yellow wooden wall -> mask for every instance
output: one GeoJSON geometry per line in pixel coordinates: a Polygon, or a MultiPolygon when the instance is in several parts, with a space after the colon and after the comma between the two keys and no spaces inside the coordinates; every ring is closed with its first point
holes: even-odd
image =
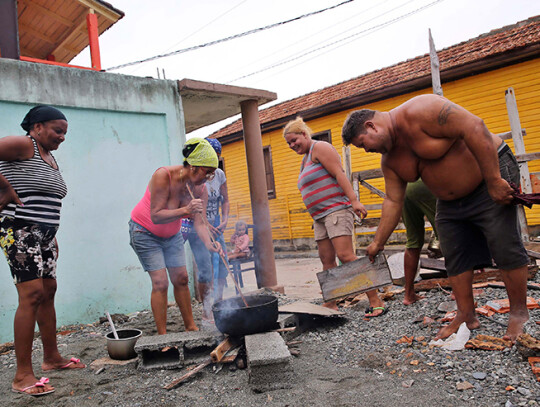
{"type": "MultiPolygon", "coordinates": [[[[540,152],[540,58],[508,67],[443,84],[443,90],[446,97],[482,118],[491,132],[500,133],[510,130],[505,101],[505,91],[509,86],[514,88],[522,126],[527,132],[525,139],[526,152],[540,152]]],[[[312,221],[303,204],[297,185],[301,157],[288,148],[280,130],[262,134],[262,145],[271,147],[277,198],[269,200],[270,206],[273,240],[313,237],[311,226],[312,221]]],[[[234,228],[234,224],[239,217],[251,224],[252,220],[244,143],[240,141],[223,146],[223,155],[231,205],[231,216],[226,236],[228,239],[234,228]]],[[[343,122],[350,111],[365,108],[383,111],[390,110],[414,96],[431,92],[431,88],[365,105],[306,122],[314,132],[330,130],[333,145],[341,156],[342,151],[341,130],[343,122]]],[[[351,147],[352,171],[366,170],[380,167],[380,154],[366,153],[362,150],[351,147]]],[[[360,201],[365,204],[382,203],[382,199],[365,189],[361,188],[360,201]]],[[[528,225],[540,225],[540,207],[536,206],[531,210],[526,210],[528,225]]],[[[540,160],[529,162],[530,172],[540,171],[540,160]]],[[[384,183],[381,178],[370,182],[378,188],[384,190],[384,183]]],[[[380,217],[380,211],[371,211],[367,217],[380,217]]],[[[513,150],[513,142],[508,139],[508,143],[513,150]]]]}

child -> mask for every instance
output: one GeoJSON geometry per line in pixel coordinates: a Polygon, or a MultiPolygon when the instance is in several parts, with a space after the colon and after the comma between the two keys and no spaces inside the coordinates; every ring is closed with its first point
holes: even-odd
{"type": "Polygon", "coordinates": [[[247,233],[247,224],[243,221],[238,221],[235,225],[235,233],[231,237],[231,242],[233,249],[228,256],[230,260],[231,259],[246,257],[248,256],[250,251],[249,247],[250,239],[247,233]]]}

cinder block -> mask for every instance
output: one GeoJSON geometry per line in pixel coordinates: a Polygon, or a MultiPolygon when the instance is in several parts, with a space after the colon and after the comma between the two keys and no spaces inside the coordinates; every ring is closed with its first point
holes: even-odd
{"type": "Polygon", "coordinates": [[[292,388],[294,373],[290,362],[292,357],[284,340],[277,332],[269,332],[265,333],[245,336],[245,341],[248,369],[249,384],[254,392],[262,392],[270,390],[292,388]]]}
{"type": "Polygon", "coordinates": [[[219,334],[197,331],[192,332],[184,332],[153,336],[144,336],[139,339],[135,346],[135,351],[138,355],[139,361],[138,367],[141,369],[174,369],[183,367],[186,357],[186,353],[191,358],[196,357],[197,353],[205,353],[207,357],[212,349],[217,345],[219,334]],[[161,350],[167,347],[171,348],[164,352],[161,350]]]}

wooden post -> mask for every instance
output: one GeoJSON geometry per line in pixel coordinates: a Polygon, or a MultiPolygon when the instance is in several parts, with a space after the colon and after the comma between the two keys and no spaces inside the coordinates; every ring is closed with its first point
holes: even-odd
{"type": "MultiPolygon", "coordinates": [[[[342,146],[342,154],[343,160],[342,165],[347,178],[352,185],[352,167],[350,147],[348,146],[342,146]]],[[[356,234],[355,227],[353,224],[352,244],[354,253],[356,253],[357,246],[356,239],[356,234]]],[[[355,219],[357,217],[355,214],[355,219]]]]}
{"type": "Polygon", "coordinates": [[[443,96],[443,92],[440,79],[440,65],[437,53],[435,47],[433,39],[431,34],[431,30],[429,28],[429,44],[430,50],[431,72],[433,93],[438,95],[443,96]]]}
{"type": "MultiPolygon", "coordinates": [[[[509,87],[505,92],[505,97],[513,141],[516,155],[526,154],[522,133],[517,104],[513,88],[509,87]]],[[[531,194],[532,190],[527,160],[523,162],[518,162],[520,173],[520,183],[522,192],[531,194]]],[[[528,242],[529,240],[528,226],[524,209],[522,205],[518,205],[518,215],[522,238],[523,242],[528,242]]]]}
{"type": "Polygon", "coordinates": [[[99,44],[99,35],[98,20],[96,15],[93,9],[90,9],[86,17],[87,28],[88,32],[89,42],[91,57],[91,61],[92,69],[99,71],[101,71],[101,66],[99,44]]]}

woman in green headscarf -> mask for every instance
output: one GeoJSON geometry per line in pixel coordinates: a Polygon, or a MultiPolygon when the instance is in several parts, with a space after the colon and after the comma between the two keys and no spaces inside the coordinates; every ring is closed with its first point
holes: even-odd
{"type": "Polygon", "coordinates": [[[183,165],[177,165],[162,167],[155,171],[141,200],[132,211],[130,222],[130,244],[139,258],[144,270],[149,274],[152,283],[151,306],[158,334],[166,334],[167,298],[169,279],[173,285],[175,299],[180,309],[186,331],[199,330],[193,319],[184,250],[184,242],[180,230],[182,217],[193,217],[195,229],[207,248],[213,252],[221,252],[221,247],[213,245],[207,229],[204,225],[201,215],[206,198],[204,184],[207,180],[212,178],[218,165],[218,158],[212,146],[205,139],[193,138],[186,142],[182,151],[185,158],[183,165]]]}

